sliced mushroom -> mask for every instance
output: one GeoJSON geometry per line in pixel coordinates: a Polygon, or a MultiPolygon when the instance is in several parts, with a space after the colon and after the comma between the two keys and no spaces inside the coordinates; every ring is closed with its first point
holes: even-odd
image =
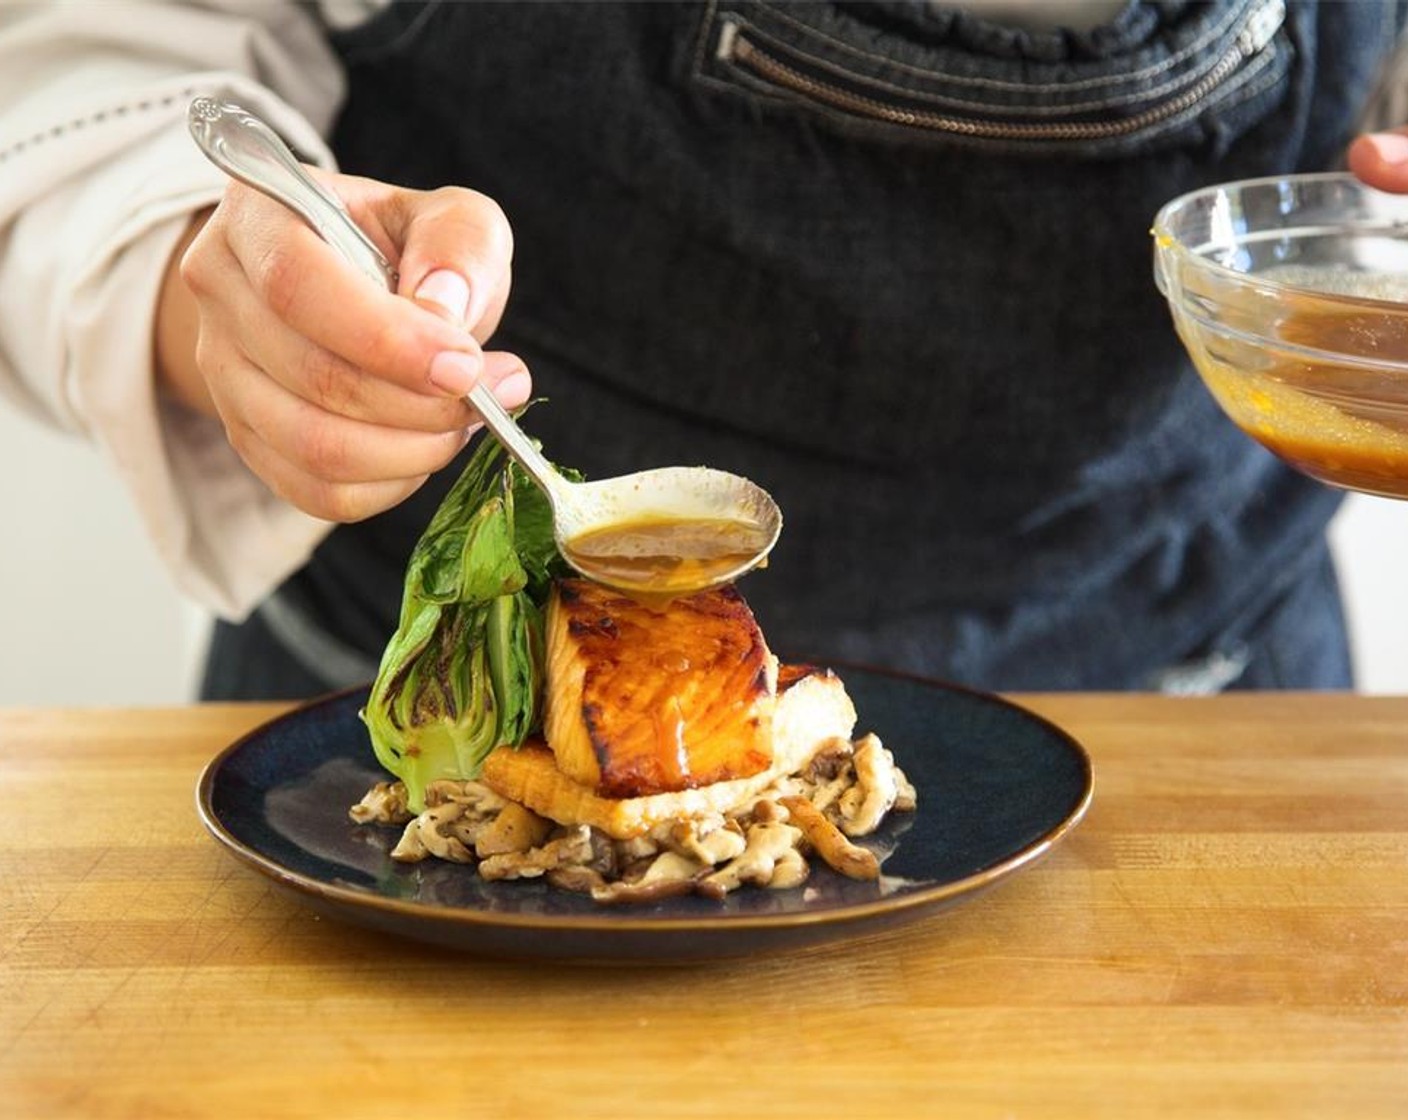
{"type": "Polygon", "coordinates": [[[407,796],[404,784],[399,781],[391,782],[383,781],[375,784],[349,812],[351,819],[357,823],[403,824],[412,819],[407,803],[407,796]]]}
{"type": "Polygon", "coordinates": [[[737,827],[729,828],[720,817],[718,825],[702,833],[699,822],[689,821],[677,822],[670,831],[668,842],[671,850],[694,861],[701,867],[709,867],[737,856],[746,849],[745,835],[737,827]]]}
{"type": "Polygon", "coordinates": [[[770,883],[779,862],[785,859],[788,851],[794,851],[802,836],[798,828],[780,821],[756,823],[747,830],[745,850],[722,867],[699,880],[698,887],[701,893],[718,898],[744,884],[765,886],[770,883]]]}
{"type": "Polygon", "coordinates": [[[453,801],[463,805],[469,810],[479,815],[486,815],[501,810],[508,802],[480,781],[441,779],[430,783],[426,788],[425,799],[428,808],[453,801]]]}
{"type": "Polygon", "coordinates": [[[815,786],[806,797],[819,811],[824,811],[839,803],[855,785],[855,776],[853,768],[848,762],[843,770],[834,777],[822,784],[815,786]]]}
{"type": "Polygon", "coordinates": [[[857,784],[842,797],[839,806],[841,814],[841,829],[849,836],[864,836],[874,831],[894,804],[899,793],[893,756],[874,734],[867,734],[857,743],[853,760],[857,784]]]}
{"type": "Polygon", "coordinates": [[[417,862],[430,855],[457,863],[472,863],[475,857],[463,840],[455,834],[455,827],[465,812],[465,806],[453,802],[449,802],[428,809],[409,823],[391,854],[392,858],[404,862],[417,862]]]}
{"type": "Polygon", "coordinates": [[[622,868],[628,867],[643,859],[650,859],[657,855],[661,846],[655,839],[649,836],[641,836],[628,839],[614,841],[613,845],[617,865],[622,868]]]}
{"type": "Polygon", "coordinates": [[[476,855],[481,859],[494,855],[525,851],[543,844],[554,827],[553,823],[514,802],[507,802],[501,811],[478,832],[474,844],[476,855]]]}
{"type": "Polygon", "coordinates": [[[873,879],[879,877],[879,862],[873,853],[850,842],[836,826],[810,802],[803,798],[784,798],[782,804],[788,809],[792,821],[801,831],[806,839],[828,865],[847,877],[859,879],[873,879]]]}
{"type": "Polygon", "coordinates": [[[825,741],[816,751],[800,775],[804,780],[814,784],[825,784],[840,775],[853,755],[853,742],[843,737],[834,737],[825,741]]]}
{"type": "Polygon", "coordinates": [[[484,879],[495,880],[540,877],[550,870],[569,865],[589,865],[596,857],[590,826],[579,825],[573,827],[557,838],[525,852],[513,852],[490,856],[479,864],[479,873],[484,879]]]}
{"type": "Polygon", "coordinates": [[[791,889],[799,886],[808,879],[810,872],[810,865],[801,852],[794,847],[782,854],[775,863],[773,874],[766,886],[770,889],[791,889]]]}

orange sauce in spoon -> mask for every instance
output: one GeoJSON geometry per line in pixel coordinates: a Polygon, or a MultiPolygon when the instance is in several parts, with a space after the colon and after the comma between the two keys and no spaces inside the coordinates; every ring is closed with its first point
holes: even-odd
{"type": "Polygon", "coordinates": [[[562,550],[567,561],[591,578],[620,590],[665,597],[680,595],[717,585],[756,557],[770,543],[765,529],[756,523],[732,519],[706,518],[681,518],[662,516],[642,518],[596,528],[567,540],[562,550]]]}

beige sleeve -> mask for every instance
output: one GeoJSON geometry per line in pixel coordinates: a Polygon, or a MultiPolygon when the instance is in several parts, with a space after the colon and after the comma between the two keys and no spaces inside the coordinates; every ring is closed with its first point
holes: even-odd
{"type": "Polygon", "coordinates": [[[57,3],[0,7],[0,397],[43,422],[91,441],[125,485],[163,562],[184,594],[225,617],[240,618],[307,556],[329,529],[269,494],[230,449],[218,424],[158,400],[152,373],[153,312],[165,265],[191,214],[219,198],[224,178],[197,152],[185,129],[185,108],[196,94],[228,89],[269,120],[305,158],[332,166],[324,140],[342,93],[341,70],[304,5],[227,1],[215,4],[129,3],[57,3]]]}

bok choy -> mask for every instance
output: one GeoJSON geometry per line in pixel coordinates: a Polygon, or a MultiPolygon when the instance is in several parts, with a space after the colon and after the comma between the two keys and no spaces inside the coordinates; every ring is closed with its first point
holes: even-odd
{"type": "Polygon", "coordinates": [[[567,572],[553,540],[551,510],[544,495],[491,437],[485,435],[436,513],[409,558],[398,627],[386,647],[363,715],[379,762],[404,782],[412,812],[423,811],[426,786],[437,779],[473,779],[489,752],[501,744],[519,745],[540,725],[544,680],[544,610],[554,576],[567,572]]]}

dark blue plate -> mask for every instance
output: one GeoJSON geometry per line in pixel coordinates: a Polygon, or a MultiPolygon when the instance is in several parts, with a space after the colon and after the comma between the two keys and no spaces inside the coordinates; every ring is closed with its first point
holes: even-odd
{"type": "Polygon", "coordinates": [[[815,861],[807,884],[790,892],[745,888],[718,902],[692,896],[665,900],[645,907],[604,908],[587,898],[531,881],[487,883],[472,868],[430,860],[406,866],[388,858],[399,828],[354,825],[347,811],[383,774],[358,715],[366,689],[321,699],[268,722],[233,744],[210,763],[200,779],[196,797],[203,822],[237,857],[327,915],[417,939],[498,957],[661,962],[744,956],[860,936],[967,899],[1036,860],[1074,828],[1089,804],[1093,786],[1088,756],[1070,736],[1049,722],[996,696],[849,667],[841,672],[860,715],[857,732],[877,732],[918,790],[918,811],[892,814],[881,831],[864,841],[884,858],[880,881],[847,880],[815,861]]]}

